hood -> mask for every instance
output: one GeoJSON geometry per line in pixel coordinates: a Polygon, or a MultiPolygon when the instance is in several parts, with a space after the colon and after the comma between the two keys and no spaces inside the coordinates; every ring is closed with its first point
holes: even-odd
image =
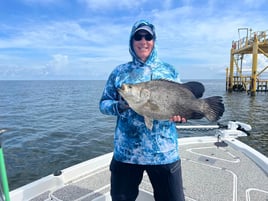
{"type": "Polygon", "coordinates": [[[156,35],[154,25],[149,22],[145,20],[139,20],[133,25],[130,36],[129,43],[129,51],[133,59],[133,62],[137,62],[142,64],[146,64],[149,65],[154,63],[157,58],[156,40],[156,35]],[[132,43],[132,39],[136,30],[140,27],[145,25],[150,26],[153,32],[154,40],[155,40],[154,45],[154,46],[151,53],[146,62],[141,61],[137,56],[133,48],[132,43]]]}

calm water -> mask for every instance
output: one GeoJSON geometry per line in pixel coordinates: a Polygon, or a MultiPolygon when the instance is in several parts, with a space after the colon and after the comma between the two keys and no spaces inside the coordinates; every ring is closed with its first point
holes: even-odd
{"type": "MultiPolygon", "coordinates": [[[[62,169],[113,150],[113,133],[115,122],[115,117],[102,115],[98,109],[98,104],[105,82],[106,81],[0,81],[0,132],[5,130],[0,136],[4,150],[7,170],[11,189],[18,187],[49,174],[58,169],[62,169]]],[[[200,80],[206,87],[205,96],[219,95],[224,97],[226,111],[220,122],[224,123],[230,120],[236,120],[251,124],[253,128],[252,135],[241,140],[268,156],[268,130],[265,124],[268,119],[268,93],[260,93],[253,97],[249,96],[245,93],[236,93],[230,94],[225,92],[225,80],[200,80]]],[[[181,131],[179,136],[199,136],[203,135],[203,131],[181,131]]],[[[189,123],[209,124],[206,120],[193,121],[189,123]]],[[[213,135],[213,130],[205,133],[213,135]]]]}

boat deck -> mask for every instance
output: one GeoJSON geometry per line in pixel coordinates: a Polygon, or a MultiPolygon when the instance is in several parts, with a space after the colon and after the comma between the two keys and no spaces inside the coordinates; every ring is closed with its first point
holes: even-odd
{"type": "MultiPolygon", "coordinates": [[[[238,151],[229,141],[219,143],[216,141],[207,140],[204,138],[203,140],[199,139],[198,142],[186,141],[179,141],[180,145],[180,151],[182,162],[183,178],[185,195],[187,201],[268,201],[268,183],[267,170],[264,171],[250,159],[244,155],[241,151],[238,151]]],[[[99,168],[93,167],[94,171],[89,172],[81,177],[70,181],[59,188],[42,194],[30,201],[60,201],[82,201],[95,200],[93,201],[109,200],[110,180],[109,164],[110,160],[107,160],[105,164],[99,168]]],[[[146,194],[150,195],[148,199],[143,198],[142,201],[149,200],[153,200],[152,196],[152,188],[146,173],[145,174],[140,189],[146,194]]],[[[112,156],[111,153],[108,158],[112,156]]]]}

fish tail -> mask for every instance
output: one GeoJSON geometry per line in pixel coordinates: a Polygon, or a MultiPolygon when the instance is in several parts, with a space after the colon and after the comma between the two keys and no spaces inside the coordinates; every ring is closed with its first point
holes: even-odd
{"type": "Polygon", "coordinates": [[[214,96],[212,97],[208,97],[210,98],[203,99],[205,103],[203,109],[204,116],[210,121],[216,121],[220,119],[223,114],[225,110],[223,102],[222,97],[218,96],[214,96]]]}

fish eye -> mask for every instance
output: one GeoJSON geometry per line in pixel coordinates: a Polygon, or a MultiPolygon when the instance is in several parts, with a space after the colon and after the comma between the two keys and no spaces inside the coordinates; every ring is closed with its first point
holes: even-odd
{"type": "Polygon", "coordinates": [[[128,88],[132,89],[131,88],[133,87],[129,85],[128,88]]]}

